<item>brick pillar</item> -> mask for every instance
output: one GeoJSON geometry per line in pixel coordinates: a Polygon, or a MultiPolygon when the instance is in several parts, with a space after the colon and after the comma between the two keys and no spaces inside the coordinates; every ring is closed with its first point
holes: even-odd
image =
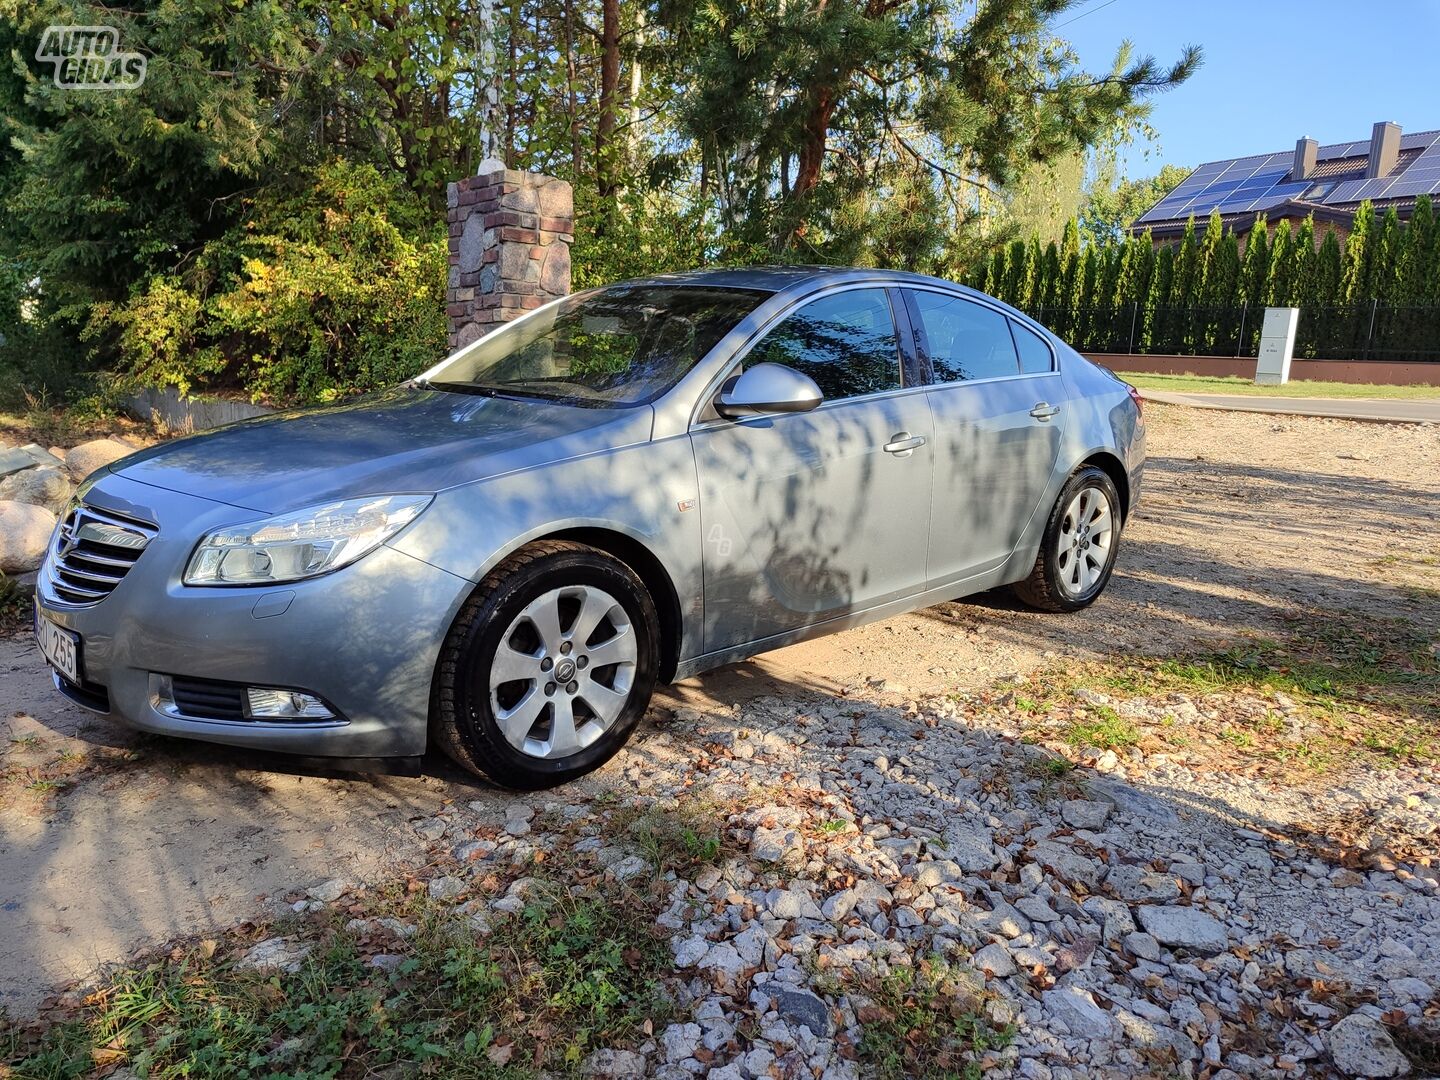
{"type": "Polygon", "coordinates": [[[446,308],[451,349],[467,345],[501,322],[569,293],[571,272],[569,248],[574,234],[573,198],[571,184],[540,174],[497,168],[448,184],[449,262],[446,308]]]}

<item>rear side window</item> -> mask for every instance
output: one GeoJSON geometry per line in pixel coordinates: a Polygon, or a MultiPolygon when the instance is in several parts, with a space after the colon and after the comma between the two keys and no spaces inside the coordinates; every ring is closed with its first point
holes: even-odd
{"type": "Polygon", "coordinates": [[[747,368],[763,362],[783,364],[807,375],[816,382],[827,402],[897,389],[901,386],[898,344],[890,303],[883,289],[862,289],[843,292],[813,301],[785,319],[748,354],[742,364],[747,368]]]}
{"type": "Polygon", "coordinates": [[[1013,376],[1019,372],[1016,350],[1006,316],[992,309],[951,295],[921,290],[904,290],[906,301],[916,333],[917,346],[929,359],[937,383],[964,381],[1013,376]]]}
{"type": "Polygon", "coordinates": [[[1053,355],[1049,346],[1041,337],[1024,325],[1012,320],[1010,324],[1019,358],[1022,372],[1026,374],[1046,373],[1053,370],[1053,355]]]}

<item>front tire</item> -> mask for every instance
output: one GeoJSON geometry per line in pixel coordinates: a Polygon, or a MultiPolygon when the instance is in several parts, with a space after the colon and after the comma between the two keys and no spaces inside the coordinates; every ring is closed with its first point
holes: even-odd
{"type": "Polygon", "coordinates": [[[523,791],[561,785],[603,765],[626,743],[648,705],[658,672],[658,620],[652,598],[627,565],[593,548],[567,541],[540,541],[518,550],[489,573],[465,605],[443,645],[436,683],[433,724],[437,742],[459,765],[501,786],[523,791]]]}
{"type": "Polygon", "coordinates": [[[1035,563],[1028,577],[1012,586],[1015,595],[1025,604],[1047,612],[1072,612],[1088,606],[1102,593],[1113,571],[1121,532],[1121,501],[1112,479],[1099,467],[1085,466],[1076,471],[1065,484],[1049,516],[1035,563]]]}

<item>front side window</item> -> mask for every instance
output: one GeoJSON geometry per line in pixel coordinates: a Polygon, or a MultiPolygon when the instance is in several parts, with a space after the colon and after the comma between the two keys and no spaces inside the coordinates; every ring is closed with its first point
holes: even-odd
{"type": "Polygon", "coordinates": [[[917,346],[929,359],[937,383],[984,379],[1017,375],[1019,371],[1016,352],[1006,317],[995,310],[952,295],[924,290],[905,290],[905,296],[916,332],[917,346]]]}
{"type": "Polygon", "coordinates": [[[762,362],[782,364],[810,376],[817,384],[827,402],[901,388],[899,351],[890,304],[884,289],[857,289],[814,300],[783,320],[743,359],[746,369],[762,362]]]}
{"type": "Polygon", "coordinates": [[[426,385],[459,392],[544,399],[586,407],[632,406],[652,401],[675,385],[724,335],[771,294],[755,290],[693,286],[619,285],[568,298],[542,313],[508,327],[459,354],[429,377],[426,385]]]}

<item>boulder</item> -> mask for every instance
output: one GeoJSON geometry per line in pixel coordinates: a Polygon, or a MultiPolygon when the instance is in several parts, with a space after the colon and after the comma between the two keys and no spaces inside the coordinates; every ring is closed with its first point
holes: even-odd
{"type": "Polygon", "coordinates": [[[1325,1036],[1325,1043],[1337,1068],[1347,1076],[1362,1077],[1398,1077],[1408,1075],[1411,1070],[1410,1062],[1397,1047],[1383,1024],[1364,1013],[1352,1013],[1337,1023],[1325,1036]]]}
{"type": "Polygon", "coordinates": [[[74,491],[74,485],[62,466],[58,465],[52,466],[42,466],[14,473],[0,480],[0,501],[14,501],[43,507],[57,514],[61,513],[74,491]]]}
{"type": "Polygon", "coordinates": [[[32,443],[18,448],[0,447],[0,478],[38,466],[57,466],[62,464],[61,460],[37,444],[32,443]]]}
{"type": "Polygon", "coordinates": [[[6,501],[0,503],[0,571],[8,574],[23,573],[37,569],[43,559],[49,539],[57,522],[57,516],[46,508],[24,502],[6,501]]]}
{"type": "Polygon", "coordinates": [[[788,1023],[807,1027],[817,1038],[828,1038],[833,1034],[834,1024],[830,1009],[824,1000],[809,990],[780,987],[770,992],[781,1018],[788,1023]]]}
{"type": "Polygon", "coordinates": [[[1042,1007],[1052,1017],[1064,1023],[1071,1034],[1084,1039],[1105,1038],[1113,1033],[1114,1023],[1109,1014],[1096,1003],[1089,991],[1076,986],[1061,986],[1041,994],[1042,1007]]]}
{"type": "Polygon", "coordinates": [[[1212,916],[1194,907],[1143,905],[1137,908],[1140,925],[1161,944],[1175,948],[1181,948],[1205,955],[1214,955],[1224,950],[1228,944],[1228,935],[1224,924],[1212,916]]]}
{"type": "Polygon", "coordinates": [[[79,445],[67,451],[64,464],[74,478],[79,480],[83,479],[98,469],[134,452],[134,448],[113,438],[105,438],[90,441],[79,445]]]}

